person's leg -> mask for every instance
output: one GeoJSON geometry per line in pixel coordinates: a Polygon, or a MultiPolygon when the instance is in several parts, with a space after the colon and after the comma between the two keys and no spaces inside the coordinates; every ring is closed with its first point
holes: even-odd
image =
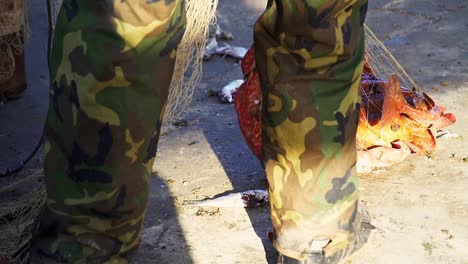
{"type": "Polygon", "coordinates": [[[364,57],[364,38],[363,25],[367,8],[367,0],[301,0],[270,0],[267,9],[255,25],[255,37],[256,61],[260,77],[264,100],[263,113],[263,147],[264,163],[268,180],[272,221],[275,232],[274,245],[281,254],[296,259],[317,259],[317,262],[341,259],[350,252],[351,245],[356,241],[356,233],[361,230],[362,210],[358,209],[358,182],[356,168],[356,133],[360,103],[359,89],[364,57]]]}
{"type": "Polygon", "coordinates": [[[55,31],[50,61],[51,69],[50,103],[45,131],[45,179],[47,191],[46,211],[43,216],[42,234],[38,244],[46,254],[65,262],[101,263],[110,257],[124,254],[138,246],[141,229],[148,197],[150,176],[157,145],[162,117],[175,62],[176,48],[183,35],[185,27],[185,11],[182,1],[65,0],[60,11],[55,31]]]}

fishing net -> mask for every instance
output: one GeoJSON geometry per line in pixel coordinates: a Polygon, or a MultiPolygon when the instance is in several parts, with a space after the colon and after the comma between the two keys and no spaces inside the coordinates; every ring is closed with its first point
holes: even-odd
{"type": "Polygon", "coordinates": [[[209,32],[209,25],[215,22],[215,14],[218,3],[218,0],[186,0],[187,20],[187,26],[186,31],[178,48],[175,68],[170,88],[168,102],[164,118],[165,124],[169,124],[173,121],[182,117],[190,102],[196,86],[201,79],[202,73],[203,54],[208,36],[209,32]]]}
{"type": "MultiPolygon", "coordinates": [[[[215,23],[216,18],[215,14],[218,3],[218,0],[185,0],[185,4],[187,21],[186,31],[178,47],[177,54],[176,63],[170,87],[169,94],[164,117],[164,125],[170,124],[174,121],[183,117],[185,111],[190,103],[196,87],[201,78],[202,74],[203,53],[205,48],[209,32],[209,25],[215,23]]],[[[58,13],[62,0],[50,0],[51,17],[53,21],[52,25],[55,25],[58,13]]]]}
{"type": "MultiPolygon", "coordinates": [[[[0,178],[0,263],[28,263],[29,255],[29,242],[32,236],[36,217],[41,207],[45,200],[45,188],[39,181],[41,172],[27,172],[16,177],[4,178],[0,178]]],[[[29,32],[27,27],[26,14],[27,7],[25,1],[21,0],[0,0],[0,96],[9,98],[18,96],[25,88],[24,55],[23,49],[25,40],[28,38],[29,32]]]]}
{"type": "Polygon", "coordinates": [[[25,88],[25,80],[23,48],[25,36],[28,31],[26,27],[25,4],[22,0],[2,0],[0,3],[0,95],[1,99],[5,98],[17,97],[25,88]]]}
{"type": "Polygon", "coordinates": [[[16,62],[15,58],[15,54],[20,55],[23,51],[23,40],[22,31],[17,31],[19,32],[10,33],[6,35],[0,36],[0,80],[4,80],[8,79],[13,75],[15,68],[16,62]]]}
{"type": "Polygon", "coordinates": [[[44,185],[41,181],[42,175],[42,171],[25,171],[13,178],[0,179],[0,263],[28,263],[29,257],[29,243],[35,231],[36,226],[35,222],[41,208],[44,203],[46,198],[44,185]]]}
{"type": "MultiPolygon", "coordinates": [[[[454,114],[445,113],[445,108],[436,104],[415,82],[376,36],[369,27],[365,25],[366,45],[365,60],[361,83],[361,97],[362,101],[356,140],[358,155],[357,167],[359,172],[368,172],[392,165],[403,160],[411,153],[425,154],[430,153],[435,149],[437,130],[452,124],[456,121],[454,114]]],[[[262,161],[262,141],[261,137],[262,125],[262,117],[261,113],[262,97],[258,74],[255,68],[255,62],[254,47],[252,47],[244,58],[241,65],[245,81],[236,92],[234,102],[241,130],[250,148],[257,157],[262,161]]]]}
{"type": "Polygon", "coordinates": [[[402,161],[411,153],[416,153],[431,158],[436,147],[436,137],[438,131],[456,122],[455,115],[446,112],[444,107],[436,104],[409,75],[366,24],[365,28],[366,40],[366,48],[365,65],[361,83],[362,101],[357,137],[358,161],[357,168],[362,172],[368,172],[395,164],[402,161]]]}
{"type": "Polygon", "coordinates": [[[14,54],[22,53],[23,45],[23,38],[22,33],[25,23],[25,13],[23,7],[23,0],[2,0],[0,3],[0,80],[8,79],[13,73],[15,66],[14,54]]]}
{"type": "Polygon", "coordinates": [[[369,27],[368,25],[363,26],[365,30],[366,46],[366,60],[374,72],[377,77],[388,80],[392,77],[391,76],[396,74],[399,78],[401,85],[412,90],[413,92],[421,94],[423,93],[423,89],[414,81],[386,47],[369,27]]]}

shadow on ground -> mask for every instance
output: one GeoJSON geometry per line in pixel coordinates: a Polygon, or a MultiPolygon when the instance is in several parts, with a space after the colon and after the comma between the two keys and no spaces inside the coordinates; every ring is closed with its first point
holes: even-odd
{"type": "Polygon", "coordinates": [[[146,213],[142,232],[140,245],[137,251],[142,252],[130,254],[129,259],[130,263],[140,264],[155,263],[167,264],[172,263],[183,263],[189,264],[193,263],[188,246],[184,237],[184,233],[178,221],[177,215],[177,211],[174,206],[171,194],[167,185],[160,177],[151,177],[151,189],[148,207],[149,209],[146,213]]]}

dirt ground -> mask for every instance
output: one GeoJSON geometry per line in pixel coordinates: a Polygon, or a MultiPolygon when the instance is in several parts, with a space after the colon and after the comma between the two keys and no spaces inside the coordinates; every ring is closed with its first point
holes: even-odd
{"type": "MultiPolygon", "coordinates": [[[[345,263],[361,264],[388,263],[468,263],[468,155],[468,118],[463,109],[468,103],[468,18],[468,4],[457,0],[432,1],[418,0],[397,0],[391,1],[375,0],[370,2],[367,23],[384,42],[411,75],[437,103],[445,106],[458,117],[457,123],[447,129],[453,137],[439,139],[434,158],[412,155],[405,161],[387,170],[361,176],[361,198],[366,201],[376,228],[366,246],[345,263]]],[[[161,137],[158,156],[154,166],[155,176],[152,180],[152,191],[140,248],[130,258],[130,263],[227,263],[274,263],[277,254],[265,234],[271,229],[268,210],[263,208],[245,210],[241,208],[202,209],[182,204],[186,200],[196,200],[221,194],[265,187],[266,183],[262,168],[243,141],[232,105],[219,103],[218,98],[209,96],[211,90],[218,90],[231,80],[241,78],[240,66],[233,60],[217,57],[204,64],[204,75],[185,118],[188,125],[165,134],[161,137]]],[[[32,38],[27,47],[27,62],[29,87],[22,99],[0,105],[0,168],[27,154],[40,137],[47,103],[47,72],[45,61],[46,33],[45,10],[40,1],[31,1],[32,38]]],[[[232,32],[235,38],[230,44],[248,47],[252,42],[252,26],[264,7],[266,0],[227,1],[220,0],[218,20],[223,28],[232,32]]],[[[41,164],[37,157],[34,164],[41,164]]]]}

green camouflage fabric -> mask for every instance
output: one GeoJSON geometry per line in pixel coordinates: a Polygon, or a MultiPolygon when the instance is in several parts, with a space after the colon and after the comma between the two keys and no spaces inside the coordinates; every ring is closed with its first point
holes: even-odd
{"type": "Polygon", "coordinates": [[[48,196],[38,245],[45,254],[61,262],[70,263],[124,263],[122,256],[138,246],[149,190],[149,182],[158,140],[162,116],[175,63],[176,48],[185,31],[185,8],[182,0],[108,0],[104,1],[88,0],[65,0],[60,10],[54,36],[50,61],[51,69],[50,103],[45,131],[45,179],[48,196]]]}
{"type": "MultiPolygon", "coordinates": [[[[48,198],[42,224],[42,233],[38,243],[44,253],[58,261],[69,263],[125,263],[123,256],[137,246],[148,197],[151,168],[155,155],[163,111],[174,66],[177,46],[184,32],[185,24],[183,1],[167,0],[108,0],[104,1],[82,0],[65,0],[61,8],[54,36],[51,63],[50,104],[45,132],[45,176],[48,198]]],[[[325,248],[326,257],[331,259],[347,249],[353,243],[362,218],[358,205],[355,138],[360,100],[358,93],[364,52],[363,27],[367,4],[365,0],[324,0],[292,1],[270,0],[267,9],[256,24],[255,31],[256,58],[265,99],[263,129],[265,166],[270,188],[272,219],[275,230],[275,247],[283,254],[300,260],[315,250],[314,241],[332,240],[325,248]]]]}
{"type": "Polygon", "coordinates": [[[367,0],[270,0],[267,8],[255,25],[255,43],[257,68],[259,72],[263,95],[263,149],[264,163],[268,180],[272,221],[275,232],[274,245],[281,254],[296,259],[306,259],[312,254],[317,253],[317,242],[329,241],[319,248],[326,259],[336,259],[356,241],[355,234],[361,227],[362,216],[358,207],[358,181],[356,167],[356,134],[360,101],[359,88],[364,56],[364,37],[363,26],[367,9],[367,0]]]}

